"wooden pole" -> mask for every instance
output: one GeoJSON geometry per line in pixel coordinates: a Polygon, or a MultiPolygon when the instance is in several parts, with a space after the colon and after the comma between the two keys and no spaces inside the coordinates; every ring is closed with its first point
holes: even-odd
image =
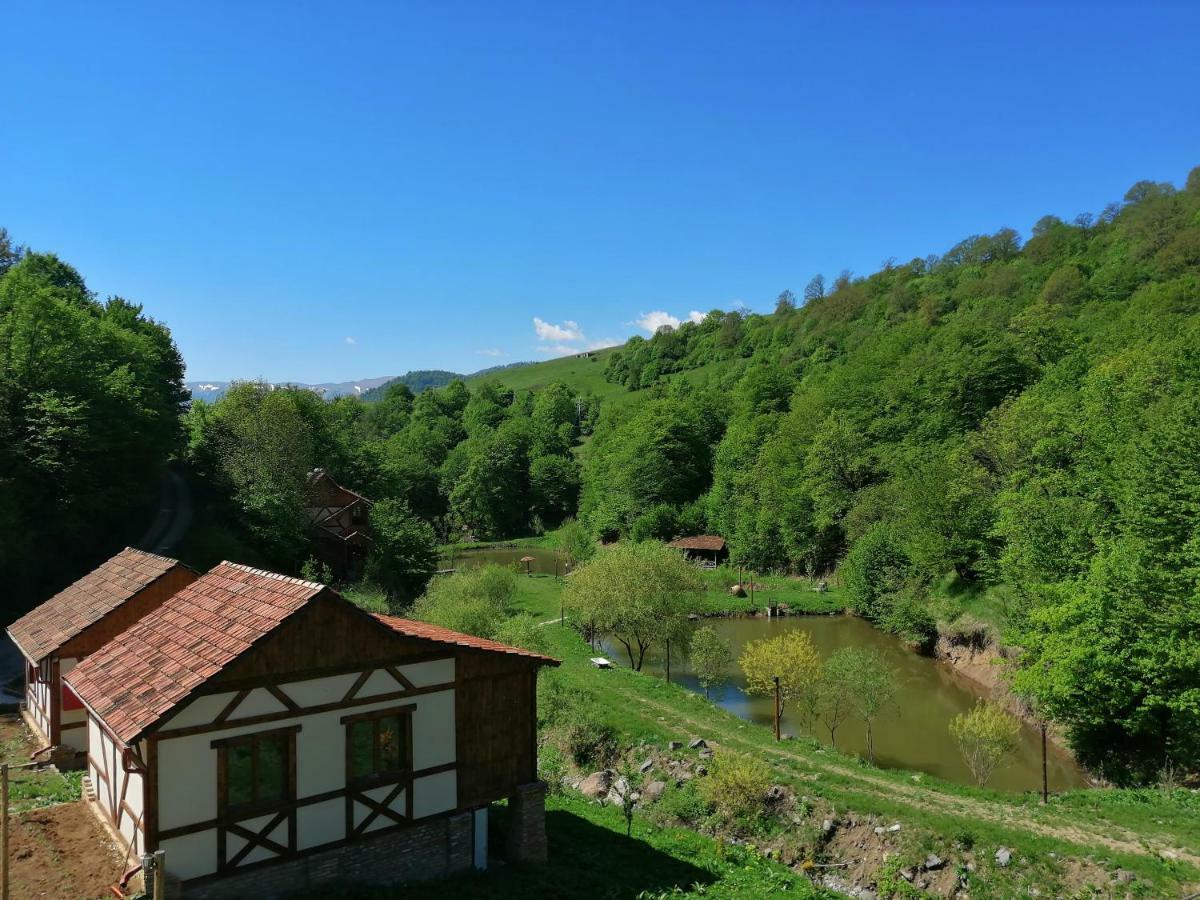
{"type": "Polygon", "coordinates": [[[775,703],[774,710],[774,732],[776,741],[780,741],[781,737],[780,731],[781,709],[780,680],[778,676],[773,676],[774,688],[774,699],[775,703]]]}
{"type": "Polygon", "coordinates": [[[1044,721],[1040,723],[1041,739],[1042,763],[1042,800],[1043,804],[1048,804],[1048,774],[1047,751],[1047,731],[1046,724],[1044,721]]]}
{"type": "Polygon", "coordinates": [[[166,879],[165,860],[166,852],[160,849],[154,852],[154,863],[153,896],[154,900],[165,900],[166,896],[166,879]]]}
{"type": "Polygon", "coordinates": [[[0,895],[5,900],[10,900],[9,868],[9,764],[2,764],[0,768],[0,804],[2,815],[0,819],[0,851],[2,851],[2,861],[0,865],[0,895]]]}

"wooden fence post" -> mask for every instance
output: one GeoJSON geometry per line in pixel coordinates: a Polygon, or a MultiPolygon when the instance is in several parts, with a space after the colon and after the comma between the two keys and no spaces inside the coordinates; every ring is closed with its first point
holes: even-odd
{"type": "Polygon", "coordinates": [[[10,856],[9,849],[9,768],[8,764],[1,764],[0,769],[0,803],[2,818],[0,822],[0,847],[3,857],[0,863],[0,885],[3,900],[9,900],[10,895],[9,860],[10,856]]]}
{"type": "Polygon", "coordinates": [[[166,896],[166,879],[165,860],[166,852],[160,849],[154,852],[154,865],[153,896],[154,900],[165,900],[166,896]]]}
{"type": "Polygon", "coordinates": [[[780,679],[777,675],[773,677],[774,687],[774,699],[775,703],[774,712],[774,723],[775,741],[781,740],[780,729],[781,710],[780,679]]]}

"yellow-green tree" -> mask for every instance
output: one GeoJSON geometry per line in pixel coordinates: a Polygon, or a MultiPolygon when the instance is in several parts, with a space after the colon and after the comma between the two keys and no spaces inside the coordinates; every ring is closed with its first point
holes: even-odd
{"type": "Polygon", "coordinates": [[[776,732],[785,706],[791,700],[802,701],[818,689],[821,673],[821,661],[809,635],[802,630],[792,630],[775,637],[756,640],[747,644],[738,662],[747,680],[746,691],[752,695],[774,695],[777,683],[780,701],[777,709],[776,732]]]}
{"type": "Polygon", "coordinates": [[[985,785],[998,765],[1018,748],[1019,722],[997,704],[981,701],[971,711],[955,716],[949,727],[958,744],[964,760],[980,787],[985,785]]]}

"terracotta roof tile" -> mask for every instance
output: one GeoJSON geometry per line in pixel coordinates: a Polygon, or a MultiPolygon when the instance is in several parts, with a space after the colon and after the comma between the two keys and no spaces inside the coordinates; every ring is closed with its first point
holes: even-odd
{"type": "Polygon", "coordinates": [[[46,601],[8,627],[8,632],[25,654],[39,662],[46,657],[181,564],[175,560],[131,548],[127,548],[46,601]]]}
{"type": "Polygon", "coordinates": [[[402,635],[474,649],[520,656],[537,660],[539,664],[555,666],[561,665],[557,659],[520,648],[450,630],[442,627],[423,622],[378,614],[374,614],[376,619],[402,635]]]}
{"type": "Polygon", "coordinates": [[[685,549],[713,551],[719,551],[725,548],[726,542],[722,537],[713,535],[697,535],[699,536],[684,537],[671,541],[669,546],[685,549]]]}
{"type": "Polygon", "coordinates": [[[129,743],[171,711],[197,686],[215,675],[326,588],[320,585],[224,561],[167,600],[161,607],[119,635],[64,676],[79,697],[100,716],[121,740],[129,743]]]}

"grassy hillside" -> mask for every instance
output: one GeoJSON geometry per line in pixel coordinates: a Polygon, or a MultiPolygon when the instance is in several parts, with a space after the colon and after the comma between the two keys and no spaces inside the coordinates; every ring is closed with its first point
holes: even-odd
{"type": "Polygon", "coordinates": [[[603,373],[608,360],[617,348],[610,348],[593,353],[590,359],[582,359],[571,356],[470,376],[465,380],[470,388],[485,382],[495,381],[517,391],[536,391],[554,382],[563,382],[573,393],[589,393],[603,399],[615,397],[629,393],[624,386],[606,381],[603,373]]]}

